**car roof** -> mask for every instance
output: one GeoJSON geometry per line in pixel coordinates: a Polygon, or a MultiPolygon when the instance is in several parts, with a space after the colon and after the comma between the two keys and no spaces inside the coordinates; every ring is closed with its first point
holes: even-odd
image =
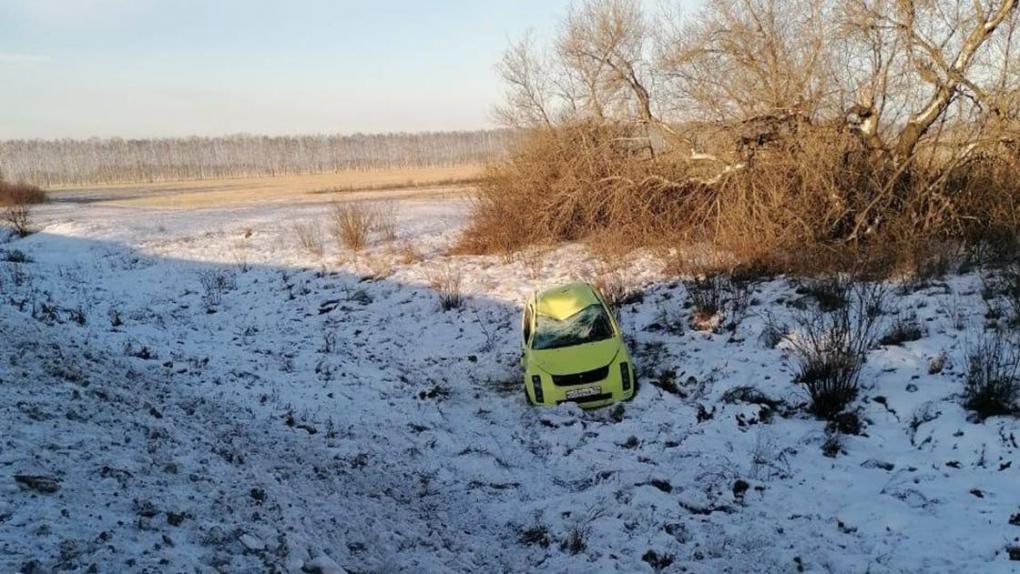
{"type": "Polygon", "coordinates": [[[539,315],[543,315],[558,320],[562,320],[575,314],[581,310],[593,304],[601,304],[592,286],[584,282],[573,282],[539,292],[536,296],[536,311],[539,315]]]}

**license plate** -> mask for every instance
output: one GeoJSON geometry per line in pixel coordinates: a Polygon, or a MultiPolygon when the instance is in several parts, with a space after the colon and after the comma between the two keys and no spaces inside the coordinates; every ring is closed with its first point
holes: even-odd
{"type": "Polygon", "coordinates": [[[578,389],[567,391],[566,396],[567,399],[574,399],[587,397],[597,395],[601,393],[601,387],[588,387],[586,388],[578,389]]]}

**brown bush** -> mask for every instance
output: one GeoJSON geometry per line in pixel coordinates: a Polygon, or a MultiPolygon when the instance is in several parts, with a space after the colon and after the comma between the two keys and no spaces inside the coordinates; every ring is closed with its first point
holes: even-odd
{"type": "Polygon", "coordinates": [[[531,130],[515,145],[508,161],[490,168],[480,184],[474,207],[472,223],[462,238],[461,249],[470,252],[505,252],[545,241],[580,240],[598,232],[621,231],[613,237],[630,240],[636,245],[646,242],[660,231],[677,229],[682,212],[675,207],[676,201],[695,186],[676,184],[678,165],[670,162],[638,159],[630,144],[637,134],[627,127],[583,123],[562,128],[531,130]]]}
{"type": "Polygon", "coordinates": [[[367,203],[355,202],[336,202],[334,206],[330,224],[331,232],[342,247],[346,247],[354,251],[359,251],[368,246],[374,235],[378,241],[393,242],[397,237],[397,212],[392,202],[367,203]]]}
{"type": "Polygon", "coordinates": [[[376,226],[377,216],[376,211],[370,206],[359,203],[336,203],[332,215],[332,233],[340,244],[354,251],[359,251],[367,246],[370,234],[376,226]]]}
{"type": "Polygon", "coordinates": [[[38,187],[22,183],[12,184],[0,180],[0,220],[8,224],[16,235],[23,237],[32,233],[31,206],[45,201],[45,193],[38,187]]]}
{"type": "Polygon", "coordinates": [[[506,162],[491,168],[479,189],[472,220],[459,245],[464,252],[508,252],[531,244],[597,238],[648,246],[702,244],[725,254],[731,262],[773,272],[812,272],[851,268],[887,274],[899,272],[923,273],[954,244],[990,242],[1015,244],[1020,216],[1020,167],[1006,155],[985,152],[971,161],[913,166],[909,171],[894,171],[883,156],[865,148],[857,137],[836,128],[803,124],[776,140],[741,154],[715,177],[702,176],[686,158],[668,154],[654,156],[632,147],[634,132],[621,126],[579,124],[550,129],[536,129],[518,142],[506,162]]]}
{"type": "Polygon", "coordinates": [[[6,207],[14,205],[25,205],[40,204],[46,201],[45,193],[38,187],[29,184],[21,183],[9,183],[0,179],[0,207],[6,207]]]}

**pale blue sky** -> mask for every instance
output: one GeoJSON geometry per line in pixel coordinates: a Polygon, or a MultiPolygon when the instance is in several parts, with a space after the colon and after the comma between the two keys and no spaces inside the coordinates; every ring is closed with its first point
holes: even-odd
{"type": "Polygon", "coordinates": [[[0,139],[111,136],[137,137],[150,136],[210,135],[241,132],[276,134],[472,129],[491,126],[490,110],[503,93],[493,68],[507,44],[530,28],[547,35],[570,4],[563,0],[0,0],[0,139]]]}

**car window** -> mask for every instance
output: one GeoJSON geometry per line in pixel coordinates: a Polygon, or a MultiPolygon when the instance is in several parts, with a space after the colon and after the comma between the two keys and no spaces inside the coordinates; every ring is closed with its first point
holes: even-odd
{"type": "Polygon", "coordinates": [[[614,335],[610,319],[604,308],[601,304],[592,304],[564,320],[558,320],[538,314],[534,340],[532,348],[539,350],[560,348],[594,342],[610,338],[614,335]]]}
{"type": "Polygon", "coordinates": [[[529,339],[530,339],[532,318],[531,308],[530,304],[525,307],[523,318],[523,340],[526,345],[529,339]]]}

